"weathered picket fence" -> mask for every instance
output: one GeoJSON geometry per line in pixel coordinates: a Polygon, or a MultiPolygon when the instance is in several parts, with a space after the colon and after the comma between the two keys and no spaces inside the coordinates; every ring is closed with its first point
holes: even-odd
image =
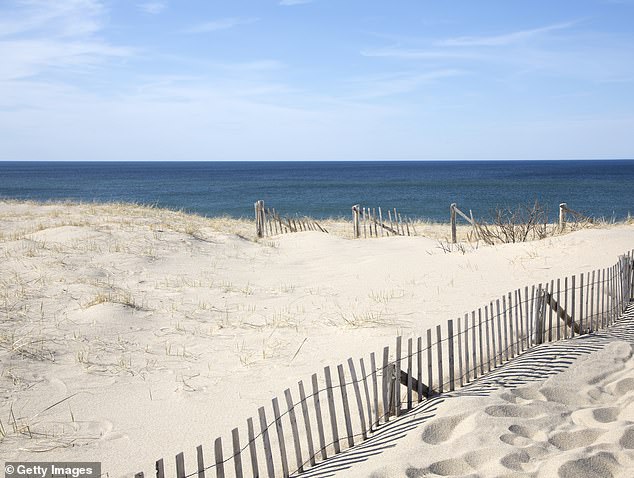
{"type": "Polygon", "coordinates": [[[416,235],[416,229],[413,221],[407,217],[403,217],[394,207],[392,210],[387,209],[387,213],[384,217],[381,207],[376,208],[362,207],[358,204],[352,207],[353,235],[354,238],[380,237],[393,235],[402,236],[416,235]]]}
{"type": "Polygon", "coordinates": [[[312,218],[295,216],[297,217],[282,216],[273,208],[268,208],[264,206],[264,201],[259,200],[254,203],[255,211],[256,233],[259,238],[287,233],[307,231],[318,231],[327,233],[328,231],[312,218]]]}
{"type": "MultiPolygon", "coordinates": [[[[607,327],[615,322],[634,298],[634,264],[632,251],[620,257],[614,266],[515,290],[456,320],[448,320],[445,330],[439,325],[417,338],[408,338],[406,344],[397,336],[394,355],[387,346],[382,351],[382,364],[378,364],[376,354],[370,353],[369,361],[348,359],[347,364],[336,366],[336,383],[333,377],[335,370],[325,366],[322,377],[315,372],[307,384],[299,380],[296,392],[286,388],[283,401],[273,398],[271,408],[259,407],[257,419],[249,418],[243,427],[231,430],[230,451],[225,448],[222,438],[215,438],[212,461],[206,463],[202,445],[197,447],[195,456],[186,464],[184,453],[178,453],[173,461],[161,459],[155,463],[156,477],[236,477],[287,477],[298,474],[370,437],[394,417],[398,417],[429,397],[451,391],[477,379],[520,354],[540,344],[574,337],[607,327]]],[[[145,477],[142,471],[135,478],[145,477]]]]}

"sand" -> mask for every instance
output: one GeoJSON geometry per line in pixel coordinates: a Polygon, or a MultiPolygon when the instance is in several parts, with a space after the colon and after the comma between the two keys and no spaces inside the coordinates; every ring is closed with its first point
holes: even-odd
{"type": "MultiPolygon", "coordinates": [[[[488,246],[471,244],[448,254],[438,242],[449,233],[447,225],[427,225],[426,237],[398,237],[350,241],[343,223],[338,222],[339,234],[304,232],[255,241],[252,222],[212,219],[133,205],[51,204],[0,202],[0,419],[0,455],[6,460],[55,460],[102,461],[104,472],[113,477],[153,470],[154,460],[181,452],[192,461],[196,445],[211,446],[211,440],[256,415],[257,408],[322,368],[378,351],[400,333],[406,338],[468,311],[518,287],[614,264],[618,255],[634,246],[633,224],[582,230],[529,243],[488,246]]],[[[457,461],[471,445],[474,454],[486,456],[478,442],[509,452],[472,465],[468,473],[503,474],[557,466],[554,458],[524,449],[535,436],[572,433],[552,440],[566,448],[572,442],[592,447],[577,422],[564,420],[543,424],[533,416],[505,417],[518,423],[490,418],[485,410],[506,405],[503,390],[484,399],[461,398],[462,413],[447,401],[437,407],[436,417],[457,423],[446,439],[427,432],[430,443],[423,441],[425,423],[402,443],[397,459],[383,454],[345,471],[342,476],[404,476],[408,465],[419,474],[453,471],[456,462],[434,471],[423,457],[430,448],[434,459],[457,461]],[[511,425],[525,426],[538,435],[501,440],[511,425]],[[460,447],[437,446],[458,438],[460,447]],[[514,448],[519,457],[503,459],[514,448]],[[398,459],[399,466],[383,468],[398,459]]],[[[617,411],[585,412],[587,429],[609,429],[594,440],[627,441],[627,391],[622,401],[602,408],[617,407],[617,411]]],[[[605,361],[621,362],[622,377],[605,377],[607,387],[619,388],[620,380],[633,379],[627,342],[620,341],[584,358],[584,369],[602,370],[605,361]]],[[[628,469],[623,457],[599,456],[610,470],[628,469]]],[[[560,466],[575,460],[599,460],[575,447],[580,457],[562,461],[560,466]]],[[[566,404],[573,410],[591,409],[586,403],[566,404]]],[[[571,379],[571,390],[580,389],[571,379]]]]}

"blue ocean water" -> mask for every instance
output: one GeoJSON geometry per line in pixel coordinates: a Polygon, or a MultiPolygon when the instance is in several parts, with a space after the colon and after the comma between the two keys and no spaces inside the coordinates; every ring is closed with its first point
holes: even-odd
{"type": "Polygon", "coordinates": [[[209,216],[228,215],[236,217],[252,217],[254,202],[259,199],[283,213],[310,215],[318,218],[349,215],[352,204],[396,208],[408,216],[443,221],[447,221],[449,206],[453,201],[464,211],[472,210],[476,216],[486,216],[496,206],[517,206],[538,200],[546,206],[554,220],[560,202],[567,202],[569,207],[593,216],[621,219],[634,211],[634,160],[603,160],[599,161],[424,161],[338,162],[0,162],[0,197],[37,200],[128,201],[184,210],[209,216]]]}

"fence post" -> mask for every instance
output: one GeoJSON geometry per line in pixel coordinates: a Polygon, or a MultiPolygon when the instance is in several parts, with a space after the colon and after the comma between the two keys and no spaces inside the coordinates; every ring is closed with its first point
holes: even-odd
{"type": "Polygon", "coordinates": [[[450,206],[450,211],[451,233],[451,237],[452,243],[456,243],[457,242],[456,221],[456,203],[452,203],[450,206]]]}
{"type": "Polygon", "coordinates": [[[564,230],[566,223],[566,213],[567,203],[560,203],[559,208],[559,228],[562,232],[564,230]]]}
{"type": "Polygon", "coordinates": [[[261,222],[261,215],[260,213],[261,201],[259,200],[254,203],[255,213],[256,233],[259,238],[263,237],[263,226],[261,222]]]}
{"type": "Polygon", "coordinates": [[[355,239],[360,237],[359,218],[359,211],[360,205],[358,204],[353,206],[352,205],[353,221],[353,234],[355,239]]]}

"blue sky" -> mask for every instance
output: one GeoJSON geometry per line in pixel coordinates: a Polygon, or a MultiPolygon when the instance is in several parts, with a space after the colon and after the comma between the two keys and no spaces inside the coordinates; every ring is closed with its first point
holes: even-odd
{"type": "Polygon", "coordinates": [[[386,159],[557,159],[634,158],[634,0],[457,0],[453,1],[365,0],[206,0],[0,0],[0,160],[337,160],[386,159]]]}

